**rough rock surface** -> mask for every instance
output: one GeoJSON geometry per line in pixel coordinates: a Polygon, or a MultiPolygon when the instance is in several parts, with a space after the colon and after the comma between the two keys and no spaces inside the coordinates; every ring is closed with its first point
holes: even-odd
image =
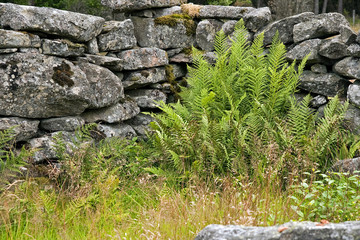
{"type": "Polygon", "coordinates": [[[311,66],[311,71],[315,73],[322,74],[327,73],[327,67],[325,65],[319,64],[315,64],[311,66]]]}
{"type": "Polygon", "coordinates": [[[122,103],[118,103],[109,107],[94,110],[90,110],[83,113],[81,116],[85,121],[89,123],[98,122],[117,123],[126,120],[130,119],[140,113],[140,110],[138,106],[135,101],[128,99],[122,103]]]}
{"type": "Polygon", "coordinates": [[[314,240],[345,240],[347,239],[360,240],[360,222],[347,222],[335,224],[332,223],[324,225],[320,225],[314,222],[289,222],[280,226],[264,227],[248,227],[232,225],[225,226],[221,225],[210,225],[205,228],[196,236],[195,240],[243,240],[247,239],[258,240],[282,240],[289,239],[295,240],[299,239],[314,240]],[[279,231],[280,227],[287,229],[279,231]]]}
{"type": "Polygon", "coordinates": [[[41,44],[39,36],[32,34],[28,33],[24,33],[10,30],[6,30],[0,29],[0,48],[19,48],[36,47],[40,47],[41,44]]]}
{"type": "Polygon", "coordinates": [[[121,80],[113,73],[107,69],[93,64],[80,62],[79,65],[80,69],[85,73],[91,89],[92,98],[89,104],[89,108],[100,108],[108,106],[117,102],[124,97],[124,92],[121,80]]]}
{"type": "Polygon", "coordinates": [[[30,6],[17,5],[9,3],[0,3],[0,27],[4,28],[9,27],[14,30],[36,31],[68,38],[78,42],[85,42],[91,40],[101,32],[102,26],[105,20],[103,18],[94,16],[77,13],[49,8],[42,7],[42,8],[30,6]]]}
{"type": "Polygon", "coordinates": [[[347,96],[348,100],[355,105],[355,106],[360,107],[360,84],[357,80],[356,82],[350,85],[348,89],[347,96]]]}
{"type": "Polygon", "coordinates": [[[201,6],[198,17],[201,18],[210,18],[231,19],[240,19],[245,17],[246,15],[255,10],[254,8],[250,7],[243,7],[227,6],[209,5],[201,6]]]}
{"type": "Polygon", "coordinates": [[[271,12],[269,8],[267,7],[262,7],[264,8],[259,8],[252,11],[251,11],[244,16],[244,19],[245,25],[247,29],[252,31],[256,31],[262,27],[267,25],[270,22],[271,18],[271,12]]]}
{"type": "Polygon", "coordinates": [[[187,2],[187,0],[101,0],[102,4],[111,8],[115,10],[124,11],[130,11],[146,9],[154,8],[165,7],[175,6],[183,4],[187,2]]]}
{"type": "MultiPolygon", "coordinates": [[[[165,24],[156,24],[154,19],[135,17],[132,18],[135,28],[135,35],[138,41],[138,44],[142,47],[155,47],[164,49],[177,48],[183,48],[191,46],[195,44],[195,38],[194,34],[189,34],[185,23],[179,20],[175,26],[169,26],[165,24]]],[[[186,21],[193,21],[191,20],[183,20],[186,21]]]]}
{"type": "Polygon", "coordinates": [[[85,49],[85,45],[81,44],[75,44],[67,40],[55,40],[43,39],[42,42],[42,53],[47,55],[51,55],[63,57],[76,57],[84,55],[85,49]]]}
{"type": "Polygon", "coordinates": [[[222,25],[221,21],[215,20],[202,20],[198,25],[196,31],[196,42],[199,47],[203,50],[208,51],[214,51],[214,44],[216,33],[221,29],[222,25]]]}
{"type": "Polygon", "coordinates": [[[138,89],[140,90],[136,90],[130,91],[129,90],[128,95],[135,100],[140,108],[148,109],[149,108],[157,108],[158,105],[156,103],[157,101],[161,101],[166,102],[167,95],[162,92],[162,91],[155,89],[138,89]]]}
{"type": "Polygon", "coordinates": [[[114,21],[106,22],[104,28],[108,28],[110,30],[106,33],[98,35],[98,46],[100,51],[119,51],[125,49],[130,49],[136,46],[137,41],[134,34],[134,27],[133,22],[129,19],[121,22],[114,21]]]}
{"type": "Polygon", "coordinates": [[[73,154],[75,148],[75,144],[73,143],[75,139],[75,135],[76,134],[64,131],[54,132],[49,135],[45,135],[41,137],[32,139],[29,142],[31,149],[36,149],[34,154],[33,159],[35,163],[40,163],[46,161],[56,160],[59,159],[56,149],[56,147],[59,142],[60,141],[65,144],[65,154],[69,154],[69,155],[73,154]]]}
{"type": "Polygon", "coordinates": [[[45,118],[62,116],[77,115],[84,111],[88,107],[92,97],[93,92],[91,90],[85,75],[80,69],[71,62],[61,58],[32,53],[15,53],[7,55],[0,55],[0,74],[2,78],[0,85],[0,115],[15,116],[33,118],[45,118]]]}
{"type": "Polygon", "coordinates": [[[81,58],[79,58],[80,60],[95,64],[109,69],[113,71],[122,71],[123,67],[123,64],[124,60],[122,60],[116,57],[111,57],[98,55],[94,55],[86,54],[85,57],[81,58]]]}
{"type": "Polygon", "coordinates": [[[321,74],[317,74],[310,71],[304,71],[301,77],[300,78],[300,83],[299,88],[300,88],[309,92],[319,94],[330,97],[333,97],[338,94],[340,95],[344,95],[345,87],[346,83],[341,77],[334,73],[321,74]]]}
{"type": "MultiPolygon", "coordinates": [[[[332,168],[333,171],[342,172],[353,174],[355,170],[356,171],[360,171],[360,158],[358,157],[359,158],[348,159],[337,161],[332,168]]],[[[359,113],[357,116],[358,120],[360,120],[359,117],[359,113]]],[[[360,132],[358,128],[356,132],[360,132]]],[[[360,125],[356,126],[359,127],[359,126],[360,125]]],[[[359,174],[358,172],[357,174],[359,174]]]]}
{"type": "Polygon", "coordinates": [[[4,118],[0,118],[0,131],[7,130],[5,129],[13,128],[14,138],[15,142],[21,141],[25,141],[30,139],[35,136],[38,130],[38,126],[40,121],[21,118],[15,117],[2,117],[4,118]]]}
{"type": "Polygon", "coordinates": [[[360,79],[360,58],[358,58],[348,57],[340,61],[334,65],[334,71],[341,75],[351,78],[353,78],[360,79]]]}
{"type": "Polygon", "coordinates": [[[314,97],[310,102],[311,107],[316,108],[318,108],[323,105],[327,103],[327,99],[326,97],[321,95],[318,95],[314,97]]]}
{"type": "Polygon", "coordinates": [[[40,124],[40,128],[44,129],[44,130],[52,132],[63,131],[74,131],[80,127],[85,124],[85,121],[81,118],[77,116],[73,117],[67,117],[55,118],[45,119],[41,120],[40,124]]]}
{"type": "Polygon", "coordinates": [[[168,64],[168,60],[167,56],[166,51],[156,48],[139,48],[141,49],[136,49],[124,51],[118,54],[117,56],[121,59],[126,60],[124,63],[123,68],[125,70],[135,70],[139,69],[150,68],[159,66],[163,66],[168,64]]]}
{"type": "Polygon", "coordinates": [[[139,71],[131,72],[125,76],[123,81],[123,85],[125,89],[131,89],[145,86],[150,84],[167,81],[166,80],[166,75],[164,66],[159,68],[155,68],[143,70],[139,71]]]}
{"type": "Polygon", "coordinates": [[[279,36],[281,41],[285,44],[291,43],[294,41],[293,36],[293,31],[294,25],[295,25],[302,22],[307,20],[314,16],[314,13],[306,12],[308,13],[303,13],[276,21],[266,26],[261,29],[256,33],[255,37],[259,34],[263,32],[264,34],[264,45],[266,45],[270,44],[277,31],[279,32],[279,36]]]}
{"type": "Polygon", "coordinates": [[[294,39],[295,42],[300,42],[308,39],[315,38],[324,38],[338,34],[339,34],[342,26],[349,26],[349,23],[343,15],[339,13],[325,13],[319,15],[313,16],[310,20],[299,23],[295,25],[293,29],[294,39]]]}
{"type": "MultiPolygon", "coordinates": [[[[350,104],[348,109],[345,115],[345,126],[354,133],[356,134],[360,134],[360,109],[354,105],[352,104],[350,104]]],[[[359,169],[360,171],[360,168],[359,169]]]]}
{"type": "Polygon", "coordinates": [[[130,125],[122,123],[117,123],[119,124],[99,124],[98,126],[98,130],[104,134],[107,138],[118,137],[123,137],[130,138],[130,139],[136,136],[136,132],[135,131],[130,125]]]}
{"type": "Polygon", "coordinates": [[[350,54],[350,56],[355,57],[360,57],[360,45],[356,44],[351,44],[348,48],[348,50],[350,54]]]}
{"type": "Polygon", "coordinates": [[[297,44],[294,48],[287,52],[286,57],[287,61],[292,61],[297,60],[295,61],[300,61],[303,59],[310,53],[307,63],[317,63],[321,62],[321,58],[319,54],[318,54],[320,46],[323,40],[319,39],[312,39],[303,42],[298,45],[297,44]]]}
{"type": "Polygon", "coordinates": [[[154,122],[154,118],[149,115],[148,115],[141,113],[139,114],[133,118],[125,122],[128,124],[134,129],[138,136],[140,136],[145,137],[148,132],[151,131],[149,125],[153,120],[154,122]]]}
{"type": "Polygon", "coordinates": [[[320,47],[319,52],[320,55],[326,57],[330,59],[340,59],[350,55],[350,53],[346,44],[340,41],[342,40],[335,38],[334,39],[324,40],[324,41],[320,47]]]}

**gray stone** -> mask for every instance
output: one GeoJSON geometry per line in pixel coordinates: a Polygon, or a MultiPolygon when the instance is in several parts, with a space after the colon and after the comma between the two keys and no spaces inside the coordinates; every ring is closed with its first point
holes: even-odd
{"type": "Polygon", "coordinates": [[[130,119],[140,113],[140,110],[138,106],[134,100],[128,99],[128,100],[118,103],[109,107],[93,110],[89,110],[80,115],[86,122],[91,123],[96,122],[117,123],[126,120],[130,119]]]}
{"type": "Polygon", "coordinates": [[[101,0],[102,4],[111,8],[115,10],[122,11],[132,11],[146,9],[155,8],[166,7],[177,6],[183,4],[187,2],[187,0],[135,0],[137,1],[131,0],[101,0]]]}
{"type": "Polygon", "coordinates": [[[40,48],[20,48],[19,47],[18,52],[25,53],[33,53],[38,54],[42,53],[42,49],[40,48]]]}
{"type": "Polygon", "coordinates": [[[117,123],[119,124],[98,124],[98,130],[103,133],[106,137],[107,138],[114,138],[112,137],[119,138],[128,138],[130,139],[137,136],[135,131],[130,125],[122,123],[117,123]]]}
{"type": "Polygon", "coordinates": [[[293,30],[294,38],[294,42],[300,42],[308,39],[317,38],[324,38],[335,35],[339,34],[341,29],[344,26],[349,26],[349,24],[345,17],[341,13],[326,13],[313,16],[310,20],[298,23],[294,26],[293,30]]]}
{"type": "Polygon", "coordinates": [[[311,71],[314,73],[320,74],[324,74],[327,73],[327,67],[325,65],[319,64],[315,64],[311,66],[311,71]]]}
{"type": "Polygon", "coordinates": [[[157,18],[163,16],[175,14],[181,14],[182,12],[181,7],[179,6],[172,6],[174,7],[164,8],[159,8],[151,9],[140,11],[134,12],[130,14],[133,16],[143,17],[152,18],[157,18]]]}
{"type": "Polygon", "coordinates": [[[84,111],[89,105],[93,97],[91,89],[85,74],[80,69],[71,62],[57,57],[43,55],[35,53],[14,53],[6,55],[0,55],[0,76],[2,76],[2,81],[0,81],[0,115],[25,117],[32,118],[44,118],[77,115],[84,111]]]}
{"type": "Polygon", "coordinates": [[[207,52],[203,54],[204,58],[207,62],[211,64],[215,64],[217,59],[217,54],[214,52],[207,52]]]}
{"type": "Polygon", "coordinates": [[[321,95],[319,95],[315,96],[310,102],[310,105],[315,108],[317,108],[327,103],[327,99],[326,97],[321,95]]]}
{"type": "Polygon", "coordinates": [[[182,52],[183,50],[183,48],[177,48],[173,49],[167,50],[167,54],[169,58],[170,58],[182,52]]]}
{"type": "Polygon", "coordinates": [[[304,239],[309,240],[342,240],[349,239],[360,240],[360,222],[356,222],[352,222],[321,224],[314,222],[289,222],[279,226],[263,227],[250,227],[231,225],[223,226],[225,225],[214,225],[216,224],[209,225],[205,228],[196,236],[195,240],[243,240],[247,239],[258,240],[283,240],[287,239],[296,240],[304,239]],[[285,229],[282,231],[279,229],[285,229]]]}
{"type": "Polygon", "coordinates": [[[334,65],[334,71],[341,75],[346,77],[360,79],[360,58],[348,57],[340,61],[334,65]]]}
{"type": "Polygon", "coordinates": [[[90,40],[87,44],[87,53],[94,54],[98,54],[99,52],[98,44],[97,42],[97,38],[94,38],[90,40]]]}
{"type": "Polygon", "coordinates": [[[79,58],[79,60],[88,62],[100,66],[107,68],[113,71],[122,71],[123,69],[123,64],[124,60],[122,60],[116,57],[117,56],[113,57],[99,55],[95,55],[85,54],[85,57],[81,58],[79,58]]]}
{"type": "Polygon", "coordinates": [[[81,62],[79,64],[80,69],[84,72],[90,85],[92,97],[89,103],[89,108],[101,108],[112,105],[112,104],[117,103],[120,99],[124,98],[124,92],[121,80],[113,73],[109,70],[105,68],[93,64],[81,62]]]}
{"type": "Polygon", "coordinates": [[[348,50],[351,56],[354,57],[360,57],[360,45],[358,44],[351,44],[348,48],[348,50]]]}
{"type": "Polygon", "coordinates": [[[286,57],[287,61],[292,61],[297,60],[295,61],[300,61],[303,59],[310,53],[307,63],[318,63],[322,60],[318,53],[319,53],[319,49],[322,42],[322,40],[320,39],[313,39],[302,42],[298,46],[297,44],[294,48],[287,52],[286,57]]]}
{"type": "Polygon", "coordinates": [[[198,25],[196,31],[196,42],[197,44],[202,50],[207,51],[214,51],[214,44],[216,33],[221,29],[222,25],[221,21],[215,20],[202,20],[198,25]]]}
{"type": "MultiPolygon", "coordinates": [[[[357,175],[359,175],[360,167],[360,157],[357,157],[357,158],[341,160],[337,161],[332,168],[333,171],[347,173],[353,174],[356,170],[357,171],[357,175]]],[[[358,120],[360,120],[358,114],[358,120]]],[[[359,132],[358,128],[357,131],[358,132],[359,132]]],[[[358,125],[357,127],[359,127],[358,125]]]]}
{"type": "Polygon", "coordinates": [[[176,79],[181,78],[186,76],[187,72],[186,66],[178,64],[170,64],[170,65],[172,68],[174,76],[176,79]]]}
{"type": "Polygon", "coordinates": [[[193,25],[194,30],[196,26],[194,21],[189,19],[176,19],[177,22],[175,26],[169,26],[165,24],[157,24],[155,19],[141,18],[137,17],[133,17],[132,20],[134,24],[135,28],[135,35],[138,42],[139,46],[144,47],[155,47],[163,49],[177,48],[181,48],[188,47],[195,44],[195,36],[190,30],[185,22],[186,20],[189,25],[193,25]]]}
{"type": "Polygon", "coordinates": [[[4,54],[17,52],[19,50],[16,48],[7,48],[5,49],[0,49],[0,54],[4,54]]]}
{"type": "Polygon", "coordinates": [[[155,83],[166,81],[166,76],[165,69],[166,68],[163,67],[159,68],[155,68],[138,71],[132,72],[125,76],[123,81],[123,85],[125,89],[132,89],[145,86],[150,84],[155,83]]]}
{"type": "Polygon", "coordinates": [[[78,42],[86,42],[92,39],[100,33],[105,20],[103,18],[94,16],[77,13],[49,8],[41,7],[26,6],[7,3],[0,3],[0,27],[6,28],[8,27],[14,30],[36,31],[68,38],[78,42]]]}
{"type": "Polygon", "coordinates": [[[343,25],[341,26],[340,27],[340,42],[341,40],[344,44],[348,45],[352,44],[356,42],[357,35],[352,29],[349,25],[343,25]]]}
{"type": "Polygon", "coordinates": [[[127,20],[120,22],[111,21],[109,22],[105,22],[105,30],[111,29],[107,32],[98,36],[98,45],[100,51],[119,51],[124,49],[128,49],[132,48],[136,46],[137,41],[134,34],[134,26],[131,20],[127,18],[127,20]]]}
{"type": "Polygon", "coordinates": [[[310,71],[304,71],[300,78],[300,83],[299,88],[300,88],[307,91],[312,93],[319,94],[329,97],[333,97],[336,95],[343,95],[345,90],[345,83],[346,83],[341,77],[334,73],[320,74],[316,74],[310,71]]]}
{"type": "Polygon", "coordinates": [[[255,10],[254,8],[250,7],[240,7],[230,6],[210,5],[205,5],[200,8],[198,17],[201,18],[208,18],[229,19],[238,19],[238,20],[245,17],[246,15],[255,10]]]}
{"type": "Polygon", "coordinates": [[[151,132],[150,123],[154,121],[154,118],[149,115],[141,113],[139,114],[133,118],[125,122],[128,124],[134,129],[137,135],[142,137],[146,137],[147,133],[151,132]]]}
{"type": "Polygon", "coordinates": [[[326,57],[330,59],[340,59],[350,55],[350,53],[348,50],[348,46],[344,43],[339,40],[341,39],[335,38],[332,39],[324,40],[320,47],[319,52],[320,55],[326,57]]]}
{"type": "Polygon", "coordinates": [[[181,54],[178,54],[170,58],[169,61],[173,63],[192,63],[192,56],[184,53],[179,53],[181,54]]]}
{"type": "Polygon", "coordinates": [[[76,57],[84,55],[85,49],[85,45],[81,44],[77,44],[73,43],[68,40],[62,39],[55,40],[43,39],[42,42],[42,53],[46,55],[50,55],[64,57],[76,57]]]}
{"type": "Polygon", "coordinates": [[[360,107],[360,84],[357,80],[356,82],[350,85],[348,89],[347,96],[348,100],[355,105],[355,106],[360,107]]]}
{"type": "Polygon", "coordinates": [[[168,64],[168,60],[167,56],[166,51],[156,48],[142,48],[138,49],[128,50],[117,54],[117,56],[121,59],[125,60],[123,68],[125,70],[135,70],[139,69],[150,68],[159,66],[163,66],[168,64]]]}
{"type": "Polygon", "coordinates": [[[40,163],[45,161],[54,160],[58,160],[60,152],[58,148],[60,141],[65,147],[63,154],[72,155],[76,147],[74,143],[75,139],[75,134],[73,133],[59,131],[61,132],[56,132],[37,138],[32,139],[28,142],[31,149],[36,150],[33,155],[33,159],[35,163],[40,163]]]}
{"type": "Polygon", "coordinates": [[[0,48],[17,48],[24,47],[22,48],[33,47],[40,47],[40,40],[39,36],[33,34],[14,31],[10,30],[6,30],[0,29],[0,48]]]}
{"type": "Polygon", "coordinates": [[[228,21],[227,21],[222,25],[221,30],[226,34],[224,35],[229,35],[233,33],[235,29],[235,27],[238,21],[234,20],[230,20],[228,21]]]}
{"type": "Polygon", "coordinates": [[[250,13],[245,14],[244,19],[243,17],[245,24],[246,28],[251,31],[256,31],[262,27],[267,25],[270,22],[271,18],[271,12],[269,8],[267,7],[262,7],[264,8],[259,8],[249,12],[250,13]]]}
{"type": "Polygon", "coordinates": [[[40,121],[36,120],[32,120],[23,118],[13,117],[1,117],[0,120],[0,131],[3,131],[8,129],[13,128],[13,135],[14,139],[16,142],[29,140],[35,136],[36,136],[38,130],[38,126],[40,121]]]}
{"type": "MultiPolygon", "coordinates": [[[[348,109],[345,115],[345,124],[346,128],[350,130],[354,133],[356,134],[360,134],[360,109],[352,104],[350,104],[348,109]]],[[[358,170],[360,170],[359,168],[358,170]]]]}
{"type": "Polygon", "coordinates": [[[314,15],[314,13],[306,12],[308,13],[303,13],[276,21],[266,26],[258,31],[255,35],[256,38],[260,33],[264,32],[264,45],[268,45],[271,44],[272,40],[278,30],[280,39],[284,44],[288,44],[294,42],[293,35],[293,31],[294,25],[295,25],[302,22],[312,18],[314,15]]]}
{"type": "Polygon", "coordinates": [[[40,125],[41,128],[45,130],[53,132],[60,131],[74,131],[81,127],[81,126],[85,124],[85,121],[80,117],[74,116],[76,117],[67,117],[55,118],[45,119],[41,120],[40,125]]]}
{"type": "Polygon", "coordinates": [[[137,90],[133,90],[126,93],[135,100],[140,108],[148,109],[149,108],[157,108],[158,106],[159,105],[155,102],[161,101],[166,102],[167,95],[162,92],[162,91],[155,89],[141,89],[137,90]]]}

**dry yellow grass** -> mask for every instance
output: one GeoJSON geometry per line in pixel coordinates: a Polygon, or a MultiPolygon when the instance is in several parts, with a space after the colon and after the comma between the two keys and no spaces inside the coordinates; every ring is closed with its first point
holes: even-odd
{"type": "Polygon", "coordinates": [[[184,4],[180,6],[182,7],[181,8],[183,13],[188,15],[193,18],[197,17],[198,15],[199,17],[199,12],[202,7],[201,5],[189,4],[184,4]]]}

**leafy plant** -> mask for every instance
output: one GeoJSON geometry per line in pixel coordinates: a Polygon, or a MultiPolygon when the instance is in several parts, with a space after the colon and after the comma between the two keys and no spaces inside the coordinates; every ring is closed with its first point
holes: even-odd
{"type": "Polygon", "coordinates": [[[298,215],[300,220],[305,220],[318,221],[322,219],[325,219],[337,222],[352,220],[356,219],[359,220],[360,212],[358,207],[360,203],[360,179],[359,175],[354,175],[350,176],[349,173],[339,173],[321,174],[318,170],[314,173],[317,175],[318,179],[309,183],[307,179],[301,181],[299,185],[293,186],[295,193],[291,196],[292,202],[292,208],[298,215]]]}

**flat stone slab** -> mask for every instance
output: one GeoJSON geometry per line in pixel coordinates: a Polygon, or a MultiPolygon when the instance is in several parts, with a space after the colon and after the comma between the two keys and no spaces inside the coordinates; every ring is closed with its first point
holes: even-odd
{"type": "Polygon", "coordinates": [[[40,38],[36,35],[28,33],[24,33],[10,30],[6,30],[0,29],[0,48],[22,48],[34,47],[36,48],[41,46],[40,38]]]}
{"type": "Polygon", "coordinates": [[[63,39],[55,40],[43,39],[42,42],[42,53],[48,55],[58,56],[63,57],[76,57],[84,55],[85,49],[85,45],[72,43],[71,41],[63,39]]]}
{"type": "Polygon", "coordinates": [[[360,221],[356,222],[353,222],[347,222],[335,224],[331,223],[327,224],[321,224],[313,222],[290,222],[279,226],[263,227],[250,227],[231,225],[226,226],[213,224],[206,227],[196,236],[195,240],[244,240],[248,239],[255,240],[294,240],[298,239],[315,240],[343,240],[347,239],[360,240],[360,221]]]}
{"type": "Polygon", "coordinates": [[[6,130],[10,128],[13,128],[14,138],[16,142],[29,140],[30,139],[35,136],[38,130],[39,122],[41,121],[36,120],[32,120],[23,118],[13,117],[5,117],[1,118],[0,119],[0,131],[6,130]]]}
{"type": "Polygon", "coordinates": [[[182,4],[187,3],[187,0],[101,0],[101,3],[105,6],[109,7],[115,10],[122,11],[132,11],[146,9],[155,8],[166,7],[177,6],[182,4]]]}
{"type": "Polygon", "coordinates": [[[88,62],[100,66],[107,68],[113,71],[122,71],[123,69],[123,63],[124,61],[120,59],[115,57],[103,56],[99,55],[85,54],[85,57],[83,57],[79,58],[79,60],[88,62]]]}
{"type": "Polygon", "coordinates": [[[249,13],[255,10],[255,8],[249,7],[240,7],[230,6],[210,5],[204,5],[206,6],[201,6],[199,7],[199,11],[197,15],[198,18],[218,18],[223,19],[221,18],[228,19],[239,19],[243,18],[249,13]]]}
{"type": "Polygon", "coordinates": [[[360,79],[360,58],[351,57],[347,57],[335,64],[333,68],[334,68],[334,71],[341,75],[346,77],[360,79]]]}
{"type": "Polygon", "coordinates": [[[71,12],[50,8],[19,5],[8,3],[0,3],[0,27],[5,28],[10,28],[14,30],[19,30],[43,32],[43,33],[65,37],[73,40],[77,42],[86,42],[92,39],[101,32],[103,24],[105,21],[103,18],[94,16],[71,12]]]}
{"type": "Polygon", "coordinates": [[[134,90],[127,92],[128,95],[135,100],[139,107],[144,109],[148,109],[157,108],[158,106],[157,102],[161,101],[166,102],[167,96],[166,94],[161,91],[157,89],[140,89],[138,90],[134,90]]]}
{"type": "Polygon", "coordinates": [[[308,58],[307,63],[317,63],[322,62],[321,56],[319,54],[319,50],[322,43],[322,39],[311,39],[306,41],[305,41],[297,45],[292,49],[286,53],[286,58],[288,61],[292,61],[297,60],[295,61],[300,61],[305,58],[308,54],[310,54],[308,58]]]}
{"type": "Polygon", "coordinates": [[[74,117],[65,117],[55,118],[45,119],[41,120],[40,124],[40,128],[44,129],[45,130],[53,132],[60,131],[74,131],[79,128],[86,123],[85,122],[81,117],[76,116],[74,117]]]}
{"type": "Polygon", "coordinates": [[[141,49],[136,49],[124,51],[117,54],[118,55],[116,56],[124,61],[123,65],[123,69],[126,70],[135,70],[155,67],[167,65],[169,62],[166,51],[163,50],[158,48],[139,48],[141,49]]]}
{"type": "Polygon", "coordinates": [[[155,83],[162,82],[166,81],[166,75],[164,66],[159,68],[155,68],[138,71],[131,72],[125,75],[123,82],[123,85],[125,89],[132,89],[136,88],[141,87],[155,83]]]}

